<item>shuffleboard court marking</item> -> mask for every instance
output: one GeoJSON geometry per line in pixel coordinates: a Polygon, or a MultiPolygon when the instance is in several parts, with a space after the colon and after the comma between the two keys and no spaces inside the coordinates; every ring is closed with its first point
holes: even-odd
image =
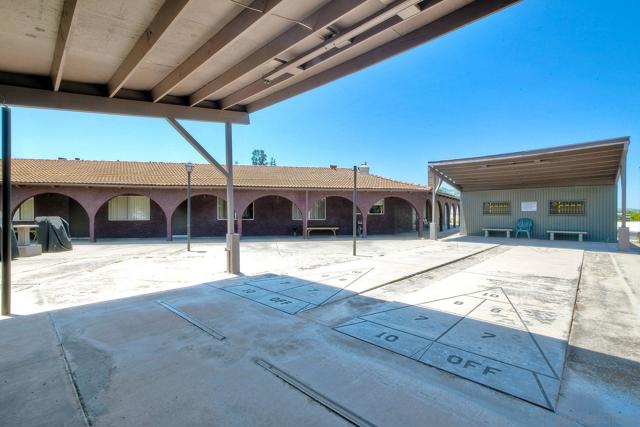
{"type": "Polygon", "coordinates": [[[304,383],[268,362],[262,359],[256,359],[254,362],[289,385],[306,395],[310,398],[357,427],[375,427],[375,425],[363,418],[304,383]]]}
{"type": "Polygon", "coordinates": [[[343,291],[367,274],[372,271],[374,267],[330,272],[315,273],[300,277],[282,275],[263,278],[258,280],[248,279],[239,284],[235,284],[218,288],[220,289],[291,315],[295,315],[303,311],[315,308],[326,303],[337,294],[343,291]],[[338,287],[337,283],[343,281],[345,283],[338,287]]]}
{"type": "Polygon", "coordinates": [[[194,318],[188,314],[182,311],[163,301],[158,300],[157,303],[193,325],[218,340],[224,340],[226,337],[219,332],[207,326],[198,320],[194,318]]]}
{"type": "Polygon", "coordinates": [[[480,384],[554,411],[559,391],[560,375],[551,365],[549,360],[504,289],[500,286],[415,304],[410,304],[361,315],[332,329],[349,336],[480,384]],[[470,298],[479,302],[467,307],[470,298]],[[425,341],[422,346],[414,338],[420,338],[425,341]],[[400,333],[388,332],[394,330],[400,333]]]}

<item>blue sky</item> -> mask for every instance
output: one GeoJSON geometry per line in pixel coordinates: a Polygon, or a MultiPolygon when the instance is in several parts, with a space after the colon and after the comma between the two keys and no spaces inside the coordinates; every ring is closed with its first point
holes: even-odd
{"type": "MultiPolygon", "coordinates": [[[[335,82],[253,114],[249,126],[234,126],[234,156],[241,164],[249,163],[252,149],[261,147],[281,165],[328,165],[334,163],[347,167],[367,161],[374,173],[406,181],[425,184],[427,161],[532,149],[629,135],[632,140],[628,159],[629,207],[640,208],[640,25],[640,2],[633,0],[614,0],[604,3],[594,0],[526,0],[512,7],[413,50],[335,82]]],[[[203,161],[163,120],[14,108],[13,121],[14,156],[21,157],[177,161],[203,161]]],[[[183,123],[214,155],[224,160],[224,126],[207,123],[183,123]]]]}

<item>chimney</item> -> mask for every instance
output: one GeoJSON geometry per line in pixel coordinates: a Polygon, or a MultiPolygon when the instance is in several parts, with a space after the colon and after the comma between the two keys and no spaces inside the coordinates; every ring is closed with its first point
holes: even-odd
{"type": "Polygon", "coordinates": [[[366,161],[363,164],[358,167],[358,171],[362,174],[367,175],[369,175],[369,167],[366,161]]]}
{"type": "Polygon", "coordinates": [[[333,164],[332,163],[329,167],[331,168],[329,169],[336,170],[337,170],[337,165],[333,164]]]}

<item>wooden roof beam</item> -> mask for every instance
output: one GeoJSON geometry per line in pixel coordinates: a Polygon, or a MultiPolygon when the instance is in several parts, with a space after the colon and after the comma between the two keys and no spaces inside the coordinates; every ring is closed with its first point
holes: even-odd
{"type": "MultiPolygon", "coordinates": [[[[267,89],[281,83],[301,71],[300,66],[332,50],[336,53],[343,53],[353,46],[351,39],[369,30],[376,29],[374,33],[363,37],[354,44],[359,43],[404,20],[398,14],[404,10],[416,5],[421,0],[396,0],[374,14],[366,18],[337,34],[320,45],[313,48],[280,66],[260,79],[221,100],[220,107],[226,109],[237,105],[267,89]],[[345,43],[351,44],[344,46],[345,43]]],[[[443,0],[431,0],[425,7],[427,9],[443,0]]]]}
{"type": "Polygon", "coordinates": [[[165,0],[165,2],[157,13],[150,24],[144,32],[138,39],[136,43],[127,56],[113,75],[108,83],[108,89],[109,97],[115,96],[153,48],[173,22],[177,19],[182,10],[186,7],[190,0],[165,0]]]}
{"type": "Polygon", "coordinates": [[[6,104],[24,107],[30,107],[122,115],[150,117],[183,119],[212,122],[226,122],[242,124],[249,124],[249,117],[247,113],[209,108],[161,103],[153,103],[145,101],[73,93],[4,85],[0,85],[0,93],[4,96],[6,104]]]}
{"type": "Polygon", "coordinates": [[[291,97],[315,88],[370,66],[397,54],[401,53],[432,40],[520,1],[521,0],[482,0],[471,3],[429,24],[378,47],[368,52],[349,60],[300,82],[268,95],[247,105],[247,112],[253,112],[259,110],[291,97]]]}
{"type": "Polygon", "coordinates": [[[77,0],[64,0],[58,32],[55,46],[50,74],[53,88],[54,91],[58,91],[62,80],[62,75],[65,63],[66,53],[68,49],[70,36],[76,15],[77,0]]]}
{"type": "Polygon", "coordinates": [[[190,96],[190,105],[195,105],[227,86],[251,71],[273,60],[279,55],[309,37],[317,34],[351,11],[365,2],[364,0],[333,0],[303,20],[311,26],[313,31],[301,26],[295,26],[286,31],[249,56],[208,83],[190,96]]]}
{"type": "Polygon", "coordinates": [[[244,8],[241,12],[183,62],[179,65],[168,75],[151,90],[153,102],[157,102],[165,96],[172,90],[196,71],[222,49],[238,37],[250,29],[271,11],[275,7],[283,0],[254,0],[249,6],[244,8]]]}

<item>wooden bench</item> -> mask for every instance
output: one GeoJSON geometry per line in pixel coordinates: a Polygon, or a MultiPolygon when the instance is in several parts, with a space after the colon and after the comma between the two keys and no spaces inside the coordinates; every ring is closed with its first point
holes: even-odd
{"type": "Polygon", "coordinates": [[[336,237],[336,233],[339,229],[339,227],[307,227],[307,239],[310,235],[310,231],[332,231],[334,236],[335,237],[336,237]]]}
{"type": "Polygon", "coordinates": [[[588,234],[587,232],[579,231],[572,231],[552,230],[547,230],[547,232],[550,236],[550,240],[555,240],[555,234],[576,235],[578,235],[578,239],[581,243],[583,240],[583,236],[588,234]]]}
{"type": "Polygon", "coordinates": [[[489,232],[492,231],[506,232],[506,237],[509,238],[510,238],[510,234],[511,236],[512,229],[500,228],[482,228],[482,229],[484,232],[484,236],[485,238],[489,237],[489,232]]]}

